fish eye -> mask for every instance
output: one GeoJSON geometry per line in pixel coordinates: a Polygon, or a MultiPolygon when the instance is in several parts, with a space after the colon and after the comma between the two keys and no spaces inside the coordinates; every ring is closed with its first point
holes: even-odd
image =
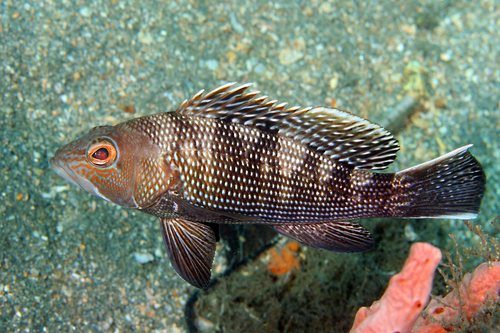
{"type": "Polygon", "coordinates": [[[102,147],[95,151],[92,155],[93,158],[103,161],[107,160],[107,159],[109,156],[109,152],[107,148],[102,147]]]}
{"type": "Polygon", "coordinates": [[[105,166],[112,162],[116,159],[117,153],[116,149],[113,143],[107,140],[103,140],[92,144],[88,150],[88,160],[93,164],[99,166],[105,166]]]}

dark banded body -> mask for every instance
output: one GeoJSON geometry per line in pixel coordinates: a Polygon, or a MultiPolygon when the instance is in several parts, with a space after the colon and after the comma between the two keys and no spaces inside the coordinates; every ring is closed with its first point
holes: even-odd
{"type": "MultiPolygon", "coordinates": [[[[235,219],[234,223],[243,222],[283,224],[300,223],[321,223],[354,219],[397,215],[399,183],[394,182],[394,175],[370,173],[341,165],[287,137],[282,137],[238,124],[222,122],[210,118],[186,117],[170,113],[131,121],[125,125],[133,131],[143,131],[159,148],[165,162],[178,179],[175,187],[168,189],[158,185],[159,177],[150,177],[153,181],[141,180],[140,184],[151,184],[143,190],[148,196],[136,202],[142,207],[150,207],[167,190],[174,190],[180,198],[201,208],[232,216],[242,215],[248,218],[242,221],[235,219]]],[[[148,176],[156,171],[149,169],[148,176]]]]}
{"type": "Polygon", "coordinates": [[[343,111],[321,107],[301,109],[297,107],[288,108],[254,92],[246,92],[249,85],[233,88],[229,83],[203,96],[201,92],[183,103],[176,111],[134,119],[121,124],[96,128],[83,137],[60,148],[50,162],[51,168],[62,177],[85,190],[108,201],[154,215],[159,218],[163,237],[172,265],[181,277],[196,287],[208,288],[217,237],[211,223],[265,223],[283,235],[315,248],[344,252],[364,251],[374,246],[370,231],[348,220],[381,217],[426,218],[454,218],[469,219],[476,218],[485,189],[485,176],[481,166],[465,146],[436,159],[393,174],[384,174],[371,172],[385,168],[394,161],[399,145],[390,133],[378,125],[343,111]]]}

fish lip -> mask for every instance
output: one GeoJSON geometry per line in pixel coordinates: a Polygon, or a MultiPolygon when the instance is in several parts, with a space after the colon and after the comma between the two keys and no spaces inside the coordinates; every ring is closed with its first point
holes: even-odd
{"type": "Polygon", "coordinates": [[[82,188],[78,182],[74,179],[76,175],[75,174],[70,168],[65,168],[66,164],[60,165],[54,157],[51,157],[49,161],[49,167],[58,175],[72,184],[82,188]]]}
{"type": "Polygon", "coordinates": [[[61,163],[53,157],[49,161],[49,165],[52,170],[61,177],[69,182],[74,185],[94,195],[107,201],[110,201],[102,195],[90,181],[77,175],[71,167],[66,163],[61,163]]]}

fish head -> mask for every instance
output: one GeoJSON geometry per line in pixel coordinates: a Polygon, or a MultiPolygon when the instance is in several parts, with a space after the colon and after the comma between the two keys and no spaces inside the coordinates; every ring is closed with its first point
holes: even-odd
{"type": "Polygon", "coordinates": [[[59,148],[49,162],[50,168],[63,178],[71,183],[96,196],[124,207],[138,208],[133,196],[136,180],[136,159],[141,146],[144,147],[141,136],[133,135],[125,130],[122,125],[96,127],[82,137],[59,148]]]}

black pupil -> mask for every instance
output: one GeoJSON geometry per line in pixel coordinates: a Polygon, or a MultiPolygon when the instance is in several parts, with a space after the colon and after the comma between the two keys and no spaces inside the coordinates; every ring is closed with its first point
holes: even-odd
{"type": "Polygon", "coordinates": [[[99,148],[99,149],[95,151],[92,155],[92,157],[97,159],[100,160],[105,160],[109,157],[109,153],[107,149],[105,148],[99,148]]]}

